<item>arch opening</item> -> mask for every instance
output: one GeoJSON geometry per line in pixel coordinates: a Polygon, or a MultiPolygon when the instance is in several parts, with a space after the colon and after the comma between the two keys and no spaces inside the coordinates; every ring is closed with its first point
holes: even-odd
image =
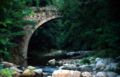
{"type": "Polygon", "coordinates": [[[56,36],[53,35],[58,32],[56,31],[59,29],[57,25],[56,25],[52,23],[56,23],[60,21],[60,17],[58,18],[57,18],[50,20],[45,23],[44,23],[38,27],[37,28],[31,36],[30,40],[29,41],[27,55],[27,63],[30,65],[37,65],[35,66],[41,65],[45,65],[49,59],[55,58],[52,56],[45,56],[48,54],[50,54],[48,53],[52,51],[51,50],[55,49],[59,49],[59,45],[56,45],[56,36]],[[54,31],[54,32],[51,31],[55,30],[54,31]]]}

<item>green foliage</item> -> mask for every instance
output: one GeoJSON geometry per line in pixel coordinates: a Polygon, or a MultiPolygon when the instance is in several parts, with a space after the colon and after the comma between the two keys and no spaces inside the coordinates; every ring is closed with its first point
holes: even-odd
{"type": "Polygon", "coordinates": [[[48,0],[49,5],[54,5],[55,6],[60,10],[64,8],[63,4],[64,6],[64,0],[48,0]]]}
{"type": "Polygon", "coordinates": [[[80,60],[80,64],[90,64],[90,60],[86,58],[84,58],[80,60]]]}
{"type": "Polygon", "coordinates": [[[31,11],[30,10],[26,5],[27,0],[17,0],[19,1],[13,0],[2,0],[0,3],[0,54],[1,54],[0,56],[4,58],[5,60],[9,60],[11,56],[12,50],[10,49],[14,48],[17,44],[19,40],[16,39],[16,38],[21,36],[25,33],[22,30],[24,25],[27,24],[27,21],[23,19],[24,16],[29,15],[31,11]]]}
{"type": "MultiPolygon", "coordinates": [[[[120,38],[119,36],[119,32],[118,28],[120,28],[119,22],[116,22],[111,19],[113,18],[110,18],[109,10],[111,10],[112,9],[110,5],[109,4],[109,0],[104,1],[104,0],[89,1],[85,0],[87,1],[80,0],[76,0],[73,2],[70,0],[65,0],[63,5],[64,7],[61,11],[63,15],[63,23],[65,27],[65,29],[67,28],[66,32],[69,32],[65,34],[67,35],[66,39],[64,43],[64,49],[82,50],[97,50],[99,51],[104,50],[104,54],[103,52],[102,55],[113,56],[119,56],[120,45],[119,42],[120,38]],[[106,54],[107,52],[108,54],[108,55],[106,54]]],[[[114,11],[114,8],[113,9],[114,11]]]]}
{"type": "Polygon", "coordinates": [[[3,77],[12,77],[13,71],[7,68],[0,70],[0,76],[3,77]]]}
{"type": "Polygon", "coordinates": [[[67,0],[46,0],[48,1],[40,0],[4,0],[0,1],[0,56],[7,60],[10,59],[12,51],[11,49],[15,47],[19,43],[21,39],[17,38],[20,37],[25,33],[22,31],[24,25],[32,23],[23,19],[26,15],[33,14],[29,8],[28,6],[34,5],[38,6],[47,5],[55,5],[60,11],[63,16],[64,17],[56,22],[54,22],[54,21],[46,25],[52,25],[52,26],[40,29],[39,28],[41,34],[46,36],[43,39],[43,36],[39,36],[38,40],[42,38],[43,42],[39,45],[41,46],[45,45],[46,46],[40,49],[46,49],[47,46],[49,48],[47,49],[57,48],[55,49],[72,50],[94,50],[102,52],[98,54],[102,55],[101,54],[105,56],[108,52],[107,56],[115,56],[119,56],[120,52],[119,53],[120,47],[120,43],[119,45],[120,39],[119,34],[120,32],[119,27],[120,29],[119,15],[119,11],[112,11],[112,13],[111,14],[111,10],[116,10],[114,9],[119,8],[115,5],[113,5],[117,7],[113,7],[112,4],[116,1],[108,0],[90,0],[92,1],[86,0],[73,0],[75,1],[67,0]],[[113,14],[117,14],[119,16],[117,16],[113,14]],[[50,44],[46,44],[47,41],[50,44]]]}
{"type": "MultiPolygon", "coordinates": [[[[116,17],[111,17],[114,16],[110,14],[111,9],[112,10],[116,10],[114,9],[119,7],[115,7],[115,8],[110,5],[117,1],[105,0],[97,0],[93,1],[85,0],[75,0],[74,2],[70,0],[47,0],[49,5],[54,5],[58,7],[63,17],[62,19],[56,22],[54,22],[54,21],[47,24],[47,27],[39,29],[36,33],[40,36],[39,39],[44,39],[43,36],[44,35],[48,39],[50,40],[47,45],[43,46],[45,45],[42,43],[41,47],[46,48],[50,49],[51,48],[67,50],[90,50],[99,52],[95,55],[102,56],[110,56],[108,57],[115,56],[119,56],[120,52],[119,53],[120,47],[120,43],[119,45],[120,39],[119,35],[120,31],[119,29],[120,27],[120,23],[118,18],[117,15],[115,20],[114,18],[116,17]],[[42,36],[39,35],[39,33],[42,33],[42,36]],[[51,46],[48,46],[49,45],[51,46]]],[[[44,43],[48,43],[46,42],[48,41],[44,42],[44,43]]],[[[114,14],[114,12],[111,13],[114,14]]],[[[116,6],[115,4],[114,6],[116,6]]]]}

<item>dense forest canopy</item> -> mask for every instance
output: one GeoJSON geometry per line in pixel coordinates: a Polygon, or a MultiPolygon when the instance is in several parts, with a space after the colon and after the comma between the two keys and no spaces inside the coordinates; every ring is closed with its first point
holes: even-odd
{"type": "Polygon", "coordinates": [[[54,38],[56,39],[51,39],[51,45],[52,43],[55,45],[56,49],[73,50],[93,50],[100,51],[109,52],[110,56],[114,54],[115,56],[119,55],[120,45],[120,35],[119,37],[120,29],[120,10],[119,12],[120,1],[114,0],[74,0],[74,2],[70,0],[1,0],[0,3],[0,57],[2,56],[3,58],[7,60],[11,58],[10,57],[12,53],[12,49],[17,46],[17,43],[19,43],[21,39],[19,39],[24,33],[22,30],[24,26],[25,25],[29,23],[30,24],[31,24],[30,21],[27,21],[23,19],[25,16],[31,14],[32,10],[31,10],[28,8],[32,6],[41,7],[51,5],[57,6],[60,12],[63,17],[63,18],[57,22],[56,23],[52,22],[51,21],[50,25],[54,25],[50,27],[49,30],[53,29],[50,34],[48,30],[48,32],[46,32],[45,36],[51,36],[49,37],[54,38]],[[56,34],[51,35],[52,32],[56,34]],[[57,27],[57,28],[55,27],[56,25],[57,27]]]}

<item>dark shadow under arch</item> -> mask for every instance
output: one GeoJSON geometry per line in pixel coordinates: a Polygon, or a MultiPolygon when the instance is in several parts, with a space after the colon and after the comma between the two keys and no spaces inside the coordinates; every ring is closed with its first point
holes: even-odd
{"type": "Polygon", "coordinates": [[[56,22],[56,20],[62,19],[60,18],[56,18],[54,19],[53,19],[49,21],[48,22],[43,24],[35,30],[35,31],[32,35],[29,42],[28,46],[28,50],[27,55],[28,59],[27,57],[28,64],[33,65],[38,65],[36,66],[41,65],[45,65],[46,63],[50,58],[51,57],[42,57],[42,55],[46,53],[48,50],[49,52],[51,48],[58,48],[53,44],[51,43],[53,42],[51,37],[46,35],[45,35],[44,31],[50,28],[52,25],[51,25],[47,23],[56,22]],[[39,31],[38,34],[37,33],[36,35],[37,31],[39,31]],[[40,47],[40,51],[39,49],[40,47]]]}

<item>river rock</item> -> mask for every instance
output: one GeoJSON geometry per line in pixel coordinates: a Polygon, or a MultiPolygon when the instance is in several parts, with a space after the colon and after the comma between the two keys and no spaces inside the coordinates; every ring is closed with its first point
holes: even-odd
{"type": "Polygon", "coordinates": [[[120,77],[120,75],[115,76],[118,77],[120,77]]]}
{"type": "Polygon", "coordinates": [[[83,72],[82,75],[82,77],[92,77],[92,76],[91,72],[83,72]]]}
{"type": "Polygon", "coordinates": [[[115,61],[111,58],[104,58],[103,61],[105,64],[109,64],[114,62],[115,61]]]}
{"type": "Polygon", "coordinates": [[[14,71],[12,75],[12,77],[20,77],[21,75],[21,73],[14,71]]]}
{"type": "Polygon", "coordinates": [[[95,61],[96,63],[101,60],[103,59],[99,58],[96,58],[95,61]]]}
{"type": "Polygon", "coordinates": [[[103,70],[107,71],[112,70],[112,71],[116,71],[118,67],[117,68],[118,64],[119,63],[109,63],[109,64],[105,66],[107,67],[103,70]]]}
{"type": "Polygon", "coordinates": [[[52,59],[48,61],[48,64],[51,65],[55,65],[56,64],[56,60],[54,59],[52,59]]]}
{"type": "Polygon", "coordinates": [[[87,64],[85,65],[81,65],[81,67],[80,65],[81,71],[92,71],[93,68],[91,68],[93,67],[87,64]]]}
{"type": "Polygon", "coordinates": [[[9,62],[3,61],[2,63],[5,68],[16,66],[14,64],[9,62]]]}
{"type": "Polygon", "coordinates": [[[105,69],[106,65],[103,61],[104,60],[99,60],[99,62],[98,60],[94,69],[95,70],[101,70],[101,71],[105,69]]]}
{"type": "Polygon", "coordinates": [[[36,73],[36,77],[43,77],[43,70],[41,69],[34,69],[36,70],[32,70],[36,73]]]}
{"type": "Polygon", "coordinates": [[[65,63],[67,64],[63,64],[63,66],[60,66],[59,69],[63,69],[70,70],[78,70],[79,66],[78,68],[75,64],[69,64],[65,63]]]}
{"type": "Polygon", "coordinates": [[[41,69],[36,69],[32,71],[36,72],[35,73],[39,74],[43,73],[43,70],[41,69]]]}
{"type": "Polygon", "coordinates": [[[52,73],[52,77],[80,77],[81,73],[82,72],[77,71],[67,70],[57,70],[52,73]]]}
{"type": "Polygon", "coordinates": [[[36,69],[36,68],[32,66],[28,66],[26,70],[24,70],[24,72],[22,74],[23,77],[25,76],[26,77],[30,77],[28,76],[33,77],[37,74],[33,71],[36,69]]]}
{"type": "Polygon", "coordinates": [[[107,77],[107,73],[105,72],[98,72],[96,75],[96,77],[107,77]]]}
{"type": "Polygon", "coordinates": [[[27,69],[22,73],[22,77],[34,77],[36,74],[33,70],[27,69]]]}
{"type": "Polygon", "coordinates": [[[113,72],[107,72],[107,76],[110,77],[116,77],[117,75],[117,73],[113,72]]]}
{"type": "Polygon", "coordinates": [[[28,66],[27,69],[34,70],[37,68],[33,66],[28,66]]]}
{"type": "Polygon", "coordinates": [[[12,67],[10,67],[10,69],[19,73],[22,73],[23,71],[14,66],[12,67]]]}

